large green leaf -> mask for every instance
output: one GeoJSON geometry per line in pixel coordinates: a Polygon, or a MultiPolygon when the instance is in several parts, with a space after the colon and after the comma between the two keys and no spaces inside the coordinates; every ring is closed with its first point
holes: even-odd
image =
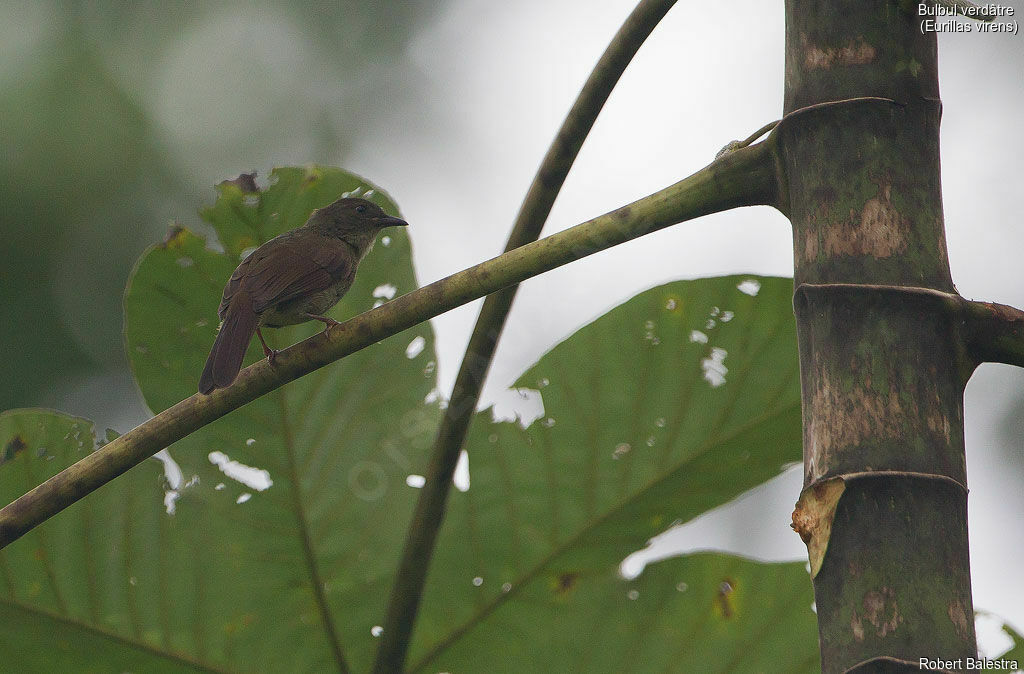
{"type": "MultiPolygon", "coordinates": [[[[515,423],[495,423],[487,410],[474,419],[466,445],[470,457],[471,489],[454,494],[430,575],[412,658],[423,671],[733,671],[738,663],[756,663],[775,671],[802,671],[818,667],[810,581],[802,566],[764,566],[709,554],[657,565],[634,582],[623,580],[616,571],[622,559],[675,522],[685,522],[778,474],[784,464],[801,458],[799,381],[789,279],[727,277],[667,284],[644,293],[609,312],[555,347],[521,377],[517,386],[541,391],[545,415],[526,429],[515,423]],[[736,578],[736,608],[728,615],[718,615],[711,597],[728,578],[736,578]],[[649,609],[627,600],[635,590],[649,609]],[[693,591],[679,594],[675,587],[682,580],[693,591]]],[[[780,522],[778,535],[793,535],[780,522]]]]}
{"type": "MultiPolygon", "coordinates": [[[[194,645],[201,634],[224,631],[227,619],[196,612],[192,589],[203,582],[202,568],[181,561],[187,552],[180,543],[182,521],[166,516],[162,502],[164,491],[161,466],[154,459],[116,480],[0,551],[0,669],[16,672],[208,671],[202,664],[208,655],[194,645]]],[[[0,501],[6,503],[93,450],[97,439],[90,421],[44,410],[16,410],[0,414],[0,501]]]]}
{"type": "MultiPolygon", "coordinates": [[[[333,667],[339,652],[357,668],[369,662],[375,644],[370,630],[380,618],[404,533],[400,525],[411,511],[415,494],[403,480],[428,446],[438,411],[422,401],[435,386],[433,336],[429,324],[422,324],[320,370],[250,404],[175,445],[173,455],[201,479],[200,487],[182,492],[176,519],[193,522],[191,541],[182,540],[182,547],[204,550],[193,562],[207,580],[201,596],[210,617],[234,626],[230,633],[215,631],[204,636],[213,660],[246,670],[309,671],[333,667]],[[240,487],[216,491],[215,484],[231,484],[206,457],[216,450],[241,463],[268,470],[274,486],[237,505],[240,487]]],[[[199,238],[184,231],[147,253],[138,266],[125,296],[127,348],[144,396],[152,408],[159,410],[193,392],[216,326],[216,309],[223,284],[245,250],[304,222],[311,211],[349,192],[367,195],[391,213],[398,212],[388,197],[362,180],[335,168],[291,169],[276,169],[266,192],[245,195],[235,184],[222,184],[217,204],[203,213],[215,228],[226,253],[208,251],[199,238]]],[[[408,236],[403,230],[387,230],[361,265],[354,285],[330,314],[339,320],[371,308],[384,295],[408,292],[416,287],[408,236]]],[[[315,323],[266,332],[276,345],[283,347],[322,329],[315,323]]],[[[249,357],[263,358],[255,339],[249,357]]]]}

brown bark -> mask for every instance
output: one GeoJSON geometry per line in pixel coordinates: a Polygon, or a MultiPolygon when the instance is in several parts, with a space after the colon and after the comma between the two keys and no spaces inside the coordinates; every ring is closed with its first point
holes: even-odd
{"type": "Polygon", "coordinates": [[[963,389],[975,363],[966,352],[958,328],[958,303],[942,297],[955,292],[949,270],[942,216],[938,138],[941,107],[938,94],[935,35],[921,33],[915,13],[890,0],[822,2],[787,0],[785,118],[778,129],[779,159],[793,232],[796,298],[804,419],[804,490],[794,515],[794,526],[810,547],[824,672],[840,672],[856,667],[916,670],[919,657],[951,659],[976,655],[968,555],[966,475],[963,430],[963,389]]]}

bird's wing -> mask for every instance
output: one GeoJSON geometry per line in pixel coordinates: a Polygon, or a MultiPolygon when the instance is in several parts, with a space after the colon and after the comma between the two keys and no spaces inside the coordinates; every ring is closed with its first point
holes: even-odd
{"type": "MultiPolygon", "coordinates": [[[[283,238],[276,241],[274,246],[258,249],[250,256],[247,264],[240,265],[228,284],[229,288],[233,284],[248,291],[252,298],[254,310],[259,313],[273,306],[295,298],[323,291],[345,278],[354,275],[357,259],[350,245],[337,238],[316,235],[309,232],[303,232],[304,236],[283,238]]],[[[225,301],[228,296],[225,288],[225,301]]]]}
{"type": "Polygon", "coordinates": [[[226,317],[233,298],[237,293],[240,288],[242,278],[244,277],[248,270],[249,264],[252,260],[253,254],[249,254],[238,266],[234,271],[225,286],[224,289],[221,302],[218,309],[218,316],[223,321],[226,317]]]}

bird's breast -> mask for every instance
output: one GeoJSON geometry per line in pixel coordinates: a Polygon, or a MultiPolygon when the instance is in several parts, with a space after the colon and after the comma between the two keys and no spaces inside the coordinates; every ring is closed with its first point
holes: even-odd
{"type": "Polygon", "coordinates": [[[260,325],[274,328],[297,324],[310,320],[306,314],[323,315],[335,306],[351,285],[351,279],[344,279],[324,290],[274,305],[270,307],[261,314],[260,325]]]}

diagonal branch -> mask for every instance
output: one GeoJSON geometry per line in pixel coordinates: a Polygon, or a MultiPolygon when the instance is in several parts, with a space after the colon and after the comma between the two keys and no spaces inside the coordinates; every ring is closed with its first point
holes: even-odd
{"type": "Polygon", "coordinates": [[[281,352],[272,366],[264,359],[243,370],[233,386],[205,395],[196,394],[176,404],[89,455],[0,510],[0,548],[165,447],[247,403],[325,365],[451,309],[560,266],[665,227],[706,214],[748,205],[774,204],[777,199],[773,135],[767,141],[727,155],[672,186],[582,224],[517,249],[440,280],[339,324],[328,335],[318,334],[281,352]]]}

